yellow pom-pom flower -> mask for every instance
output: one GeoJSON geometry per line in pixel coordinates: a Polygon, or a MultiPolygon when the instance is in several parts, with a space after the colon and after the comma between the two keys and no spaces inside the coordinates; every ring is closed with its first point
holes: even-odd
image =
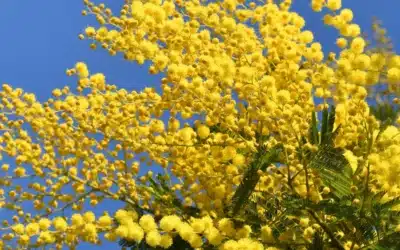
{"type": "Polygon", "coordinates": [[[360,37],[356,37],[356,39],[355,37],[351,43],[351,47],[350,45],[352,51],[356,53],[361,54],[363,52],[366,45],[365,41],[364,39],[360,37]]]}
{"type": "Polygon", "coordinates": [[[183,128],[180,132],[180,136],[183,141],[188,142],[192,139],[193,131],[193,129],[189,127],[185,127],[187,128],[183,128]]]}
{"type": "Polygon", "coordinates": [[[314,36],[312,32],[307,30],[305,31],[304,31],[300,34],[300,38],[301,42],[306,43],[306,44],[310,43],[314,40],[314,36]]]}
{"type": "Polygon", "coordinates": [[[160,228],[165,232],[170,232],[175,229],[180,225],[181,221],[179,217],[175,215],[170,215],[168,216],[164,216],[160,221],[160,228]]]}
{"type": "Polygon", "coordinates": [[[209,243],[216,246],[217,245],[221,244],[222,240],[223,240],[223,236],[222,235],[219,231],[219,230],[213,227],[210,227],[206,235],[207,240],[208,238],[209,243]]]}
{"type": "Polygon", "coordinates": [[[353,13],[351,9],[345,8],[346,9],[342,9],[340,13],[340,17],[345,21],[347,22],[351,22],[353,19],[353,13]]]}
{"type": "Polygon", "coordinates": [[[95,215],[92,211],[88,211],[84,213],[83,218],[86,223],[93,223],[96,219],[95,215]]]}
{"type": "Polygon", "coordinates": [[[84,220],[82,216],[83,215],[77,214],[73,214],[71,218],[71,222],[73,226],[78,226],[78,227],[84,224],[84,220]]]}
{"type": "Polygon", "coordinates": [[[166,249],[170,247],[173,243],[173,240],[171,236],[167,234],[163,234],[165,235],[161,235],[160,241],[159,244],[162,248],[166,249]]]}
{"type": "Polygon", "coordinates": [[[236,232],[236,236],[235,234],[236,239],[248,238],[250,235],[252,231],[251,227],[248,225],[246,225],[240,229],[236,232]]]}
{"type": "Polygon", "coordinates": [[[142,227],[145,232],[149,232],[157,229],[157,224],[156,224],[153,216],[147,214],[142,216],[139,221],[139,225],[142,227]]]}
{"type": "Polygon", "coordinates": [[[26,227],[25,229],[26,233],[28,236],[32,236],[38,234],[40,230],[40,227],[38,223],[29,223],[26,227]]]}
{"type": "Polygon", "coordinates": [[[199,219],[193,218],[190,224],[194,231],[195,232],[199,234],[202,233],[205,229],[205,224],[203,220],[199,219]]]}
{"type": "Polygon", "coordinates": [[[223,158],[224,161],[228,161],[235,157],[237,153],[236,148],[232,146],[228,146],[224,148],[222,152],[223,158]]]}
{"type": "Polygon", "coordinates": [[[261,239],[265,242],[271,242],[274,240],[273,231],[272,233],[272,228],[270,226],[266,225],[262,227],[261,228],[261,239]]]}
{"type": "Polygon", "coordinates": [[[156,247],[160,244],[161,238],[161,236],[157,230],[153,230],[153,231],[148,232],[146,236],[146,243],[152,247],[156,247]]]}
{"type": "Polygon", "coordinates": [[[203,241],[202,237],[196,234],[193,234],[189,242],[192,248],[197,249],[198,249],[203,245],[203,241]]]}
{"type": "Polygon", "coordinates": [[[198,135],[201,139],[205,139],[209,136],[210,132],[210,130],[208,126],[204,125],[200,125],[197,129],[197,133],[198,135]]]}
{"type": "Polygon", "coordinates": [[[396,83],[400,82],[400,69],[396,68],[390,68],[387,73],[387,78],[389,83],[396,83]]]}
{"type": "Polygon", "coordinates": [[[113,223],[113,222],[112,218],[108,215],[104,215],[100,217],[98,221],[98,225],[101,227],[110,227],[113,223]]]}
{"type": "Polygon", "coordinates": [[[309,223],[309,218],[300,218],[299,224],[301,225],[299,226],[306,227],[307,227],[309,223]]]}
{"type": "Polygon", "coordinates": [[[41,230],[47,230],[51,225],[51,220],[50,220],[47,218],[41,218],[38,223],[41,230]]]}
{"type": "Polygon", "coordinates": [[[23,224],[14,224],[16,225],[12,226],[12,230],[17,234],[20,235],[24,234],[25,230],[25,228],[23,224]]]}
{"type": "Polygon", "coordinates": [[[21,177],[26,175],[26,171],[25,168],[21,167],[17,167],[14,171],[14,173],[17,177],[21,177]]]}
{"type": "Polygon", "coordinates": [[[222,218],[218,223],[218,229],[224,234],[230,237],[233,237],[235,235],[236,231],[233,221],[232,221],[228,218],[222,218]]]}
{"type": "Polygon", "coordinates": [[[65,232],[68,227],[68,225],[64,218],[60,217],[56,217],[53,221],[54,228],[58,231],[63,232],[65,232]]]}
{"type": "Polygon", "coordinates": [[[85,29],[85,33],[88,37],[92,37],[96,35],[96,31],[94,27],[88,27],[85,29]]]}
{"type": "Polygon", "coordinates": [[[315,232],[315,231],[312,227],[308,227],[304,230],[303,235],[303,236],[306,240],[311,241],[315,232]]]}
{"type": "Polygon", "coordinates": [[[129,229],[128,227],[124,225],[119,225],[121,226],[118,226],[115,232],[118,237],[121,238],[127,238],[128,236],[129,229]]]}
{"type": "Polygon", "coordinates": [[[340,0],[327,0],[327,6],[330,10],[334,11],[339,10],[342,6],[342,1],[340,0]]]}
{"type": "Polygon", "coordinates": [[[77,62],[79,63],[76,63],[75,68],[76,71],[78,76],[81,78],[85,78],[89,76],[89,72],[87,67],[85,63],[81,62],[77,62]]]}

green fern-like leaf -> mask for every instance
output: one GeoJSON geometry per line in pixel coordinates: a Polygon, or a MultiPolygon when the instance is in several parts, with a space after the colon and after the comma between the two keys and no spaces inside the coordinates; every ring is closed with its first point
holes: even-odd
{"type": "Polygon", "coordinates": [[[322,112],[322,118],[320,130],[320,134],[318,131],[318,125],[317,116],[316,112],[312,112],[311,117],[311,122],[309,130],[309,141],[311,144],[318,145],[333,144],[333,140],[338,131],[340,127],[340,126],[335,130],[334,131],[335,117],[335,106],[331,106],[330,110],[325,108],[322,112]]]}
{"type": "Polygon", "coordinates": [[[392,232],[385,235],[385,236],[376,243],[363,249],[374,250],[396,250],[400,249],[400,233],[398,232],[392,232]]]}
{"type": "Polygon", "coordinates": [[[315,211],[323,211],[324,213],[325,214],[334,216],[339,220],[343,220],[348,221],[349,219],[357,217],[358,210],[357,207],[355,207],[351,205],[351,201],[347,200],[346,197],[342,197],[342,199],[338,201],[337,201],[333,199],[328,200],[323,200],[316,204],[314,203],[309,203],[308,207],[313,209],[315,211]]]}
{"type": "Polygon", "coordinates": [[[321,145],[326,144],[332,144],[332,136],[335,119],[335,106],[331,106],[330,112],[328,109],[324,109],[322,115],[321,133],[320,142],[321,145]]]}
{"type": "Polygon", "coordinates": [[[242,181],[235,192],[230,206],[230,215],[232,216],[237,214],[245,204],[247,204],[249,199],[255,188],[258,182],[260,177],[257,172],[258,170],[265,171],[267,167],[278,160],[279,155],[282,150],[281,145],[279,145],[266,152],[260,152],[255,155],[255,159],[250,165],[248,169],[245,173],[242,181]]]}
{"type": "Polygon", "coordinates": [[[311,144],[318,144],[319,142],[318,128],[316,112],[312,112],[312,119],[310,128],[309,133],[309,140],[311,144]]]}
{"type": "Polygon", "coordinates": [[[320,144],[323,144],[326,139],[326,138],[328,131],[328,123],[329,113],[328,109],[324,109],[322,113],[322,122],[321,126],[320,141],[319,139],[320,144]]]}
{"type": "Polygon", "coordinates": [[[370,109],[372,114],[380,121],[384,124],[386,124],[390,125],[395,121],[400,110],[394,106],[386,102],[382,103],[380,103],[375,106],[371,106],[370,109]]]}
{"type": "Polygon", "coordinates": [[[331,106],[331,108],[328,119],[327,124],[327,130],[325,142],[330,144],[334,141],[330,140],[332,139],[332,135],[334,131],[335,116],[335,112],[336,110],[335,106],[331,106]]]}
{"type": "Polygon", "coordinates": [[[350,194],[350,188],[352,184],[351,174],[352,176],[352,170],[348,162],[343,155],[343,151],[330,145],[322,145],[314,156],[309,164],[309,167],[317,171],[325,185],[329,186],[334,191],[333,193],[339,198],[350,194]]]}
{"type": "Polygon", "coordinates": [[[398,205],[400,205],[400,197],[396,197],[396,198],[390,200],[380,205],[379,208],[381,212],[388,212],[392,210],[392,208],[398,205]]]}

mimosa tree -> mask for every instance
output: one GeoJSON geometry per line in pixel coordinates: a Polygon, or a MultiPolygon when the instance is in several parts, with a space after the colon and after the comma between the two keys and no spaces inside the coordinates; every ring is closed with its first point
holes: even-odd
{"type": "Polygon", "coordinates": [[[130,92],[108,83],[103,74],[90,72],[85,62],[79,62],[66,73],[78,79],[77,86],[54,89],[52,98],[43,103],[37,101],[34,95],[4,83],[0,96],[0,149],[3,160],[1,178],[1,207],[13,213],[12,219],[3,222],[1,245],[3,249],[64,248],[76,249],[82,241],[100,245],[106,240],[125,248],[140,249],[219,249],[224,250],[255,249],[399,249],[400,231],[400,134],[397,107],[400,90],[400,56],[391,50],[389,41],[379,23],[374,24],[375,38],[362,37],[360,26],[353,22],[353,12],[341,6],[341,0],[312,0],[310,6],[315,11],[329,11],[322,21],[338,31],[337,45],[341,53],[324,53],[322,45],[314,40],[313,32],[304,29],[305,21],[291,6],[291,0],[246,2],[239,0],[211,1],[187,0],[126,0],[119,14],[115,14],[103,4],[95,4],[86,0],[83,15],[95,15],[99,27],[87,27],[80,38],[92,40],[91,48],[105,49],[110,53],[141,64],[150,61],[149,74],[165,73],[159,93],[153,87],[130,92]],[[103,211],[102,204],[116,202],[117,212],[103,211]],[[385,104],[368,100],[384,93],[385,104]]]}

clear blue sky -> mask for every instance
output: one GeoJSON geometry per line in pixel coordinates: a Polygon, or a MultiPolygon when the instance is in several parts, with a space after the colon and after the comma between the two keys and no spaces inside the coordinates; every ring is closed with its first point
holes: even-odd
{"type": "MultiPolygon", "coordinates": [[[[103,72],[110,82],[128,90],[141,89],[146,86],[156,86],[159,82],[160,76],[149,76],[145,68],[123,60],[121,56],[110,57],[103,49],[94,51],[89,49],[89,41],[80,41],[77,37],[86,25],[95,24],[95,18],[91,16],[87,17],[80,16],[84,4],[79,0],[0,0],[0,83],[7,83],[33,93],[42,101],[50,97],[52,89],[62,87],[66,85],[75,86],[75,78],[70,78],[65,75],[65,70],[72,67],[77,61],[83,61],[87,63],[91,72],[103,72]]],[[[369,28],[373,15],[382,20],[395,45],[396,51],[400,50],[400,36],[398,12],[400,8],[400,0],[343,0],[343,5],[354,10],[356,23],[360,24],[362,28],[369,28]]],[[[317,40],[323,44],[329,50],[335,49],[334,41],[338,33],[332,28],[324,27],[321,20],[322,14],[312,12],[308,6],[309,0],[293,0],[295,8],[304,16],[307,22],[307,28],[313,30],[317,40]]],[[[104,2],[116,11],[122,4],[123,0],[105,0],[104,2]]],[[[82,249],[92,248],[85,245],[82,249]]]]}

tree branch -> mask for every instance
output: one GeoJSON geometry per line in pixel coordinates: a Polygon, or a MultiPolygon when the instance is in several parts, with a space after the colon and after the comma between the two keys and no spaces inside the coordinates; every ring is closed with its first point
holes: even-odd
{"type": "Polygon", "coordinates": [[[329,229],[328,225],[327,225],[323,222],[321,220],[318,216],[313,210],[309,209],[307,209],[307,211],[317,222],[329,237],[332,241],[332,243],[337,249],[341,250],[345,250],[345,249],[341,243],[335,236],[333,232],[329,229]]]}

